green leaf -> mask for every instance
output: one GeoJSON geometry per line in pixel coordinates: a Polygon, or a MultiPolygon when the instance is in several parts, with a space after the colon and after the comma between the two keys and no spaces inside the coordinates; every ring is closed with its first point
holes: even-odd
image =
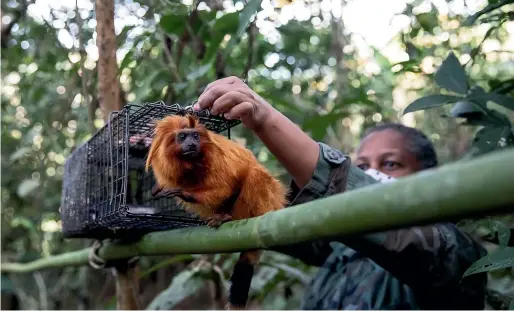
{"type": "Polygon", "coordinates": [[[187,74],[187,80],[192,81],[194,81],[203,76],[212,68],[212,63],[208,63],[187,74]]]}
{"type": "Polygon", "coordinates": [[[421,13],[415,16],[421,27],[426,31],[433,34],[433,29],[438,26],[438,24],[437,15],[433,13],[428,12],[426,13],[421,13]]]}
{"type": "Polygon", "coordinates": [[[486,256],[481,258],[475,262],[467,269],[463,275],[463,278],[470,275],[478,273],[490,271],[499,269],[508,268],[514,266],[514,247],[507,247],[498,250],[492,254],[486,256]]]}
{"type": "Polygon", "coordinates": [[[10,278],[5,275],[1,275],[1,280],[0,284],[1,292],[4,293],[15,293],[14,286],[10,278]]]}
{"type": "Polygon", "coordinates": [[[415,38],[418,34],[421,29],[421,27],[418,27],[414,26],[411,29],[410,33],[409,31],[409,37],[411,38],[415,38]]]}
{"type": "Polygon", "coordinates": [[[13,162],[21,158],[26,155],[26,154],[32,150],[31,148],[27,147],[24,147],[20,148],[10,156],[9,160],[12,162],[13,162]]]}
{"type": "Polygon", "coordinates": [[[40,185],[40,182],[33,179],[25,179],[18,185],[17,192],[18,196],[23,198],[30,194],[33,191],[40,185]]]}
{"type": "Polygon", "coordinates": [[[142,102],[147,101],[147,96],[153,91],[158,90],[162,90],[171,80],[169,70],[166,68],[161,68],[154,71],[150,74],[142,81],[142,85],[136,88],[135,88],[134,92],[136,96],[136,100],[142,102]]]}
{"type": "MultiPolygon", "coordinates": [[[[467,120],[467,124],[476,125],[492,126],[495,127],[501,126],[511,127],[511,122],[507,116],[499,112],[499,111],[487,108],[487,101],[484,97],[486,93],[484,93],[475,97],[467,97],[466,100],[475,104],[475,107],[481,110],[482,113],[470,114],[466,115],[467,120]]],[[[469,93],[477,93],[472,91],[469,93]]]]}
{"type": "Polygon", "coordinates": [[[226,48],[224,52],[225,55],[229,55],[233,47],[236,43],[241,37],[246,29],[250,23],[251,19],[254,14],[258,12],[261,7],[262,0],[250,0],[244,7],[241,11],[239,15],[239,20],[238,27],[236,35],[232,36],[228,43],[226,48]]]}
{"type": "Polygon", "coordinates": [[[389,68],[391,67],[391,63],[388,58],[381,53],[379,49],[375,48],[373,48],[373,52],[374,58],[377,62],[379,66],[385,68],[389,68]]]}
{"type": "Polygon", "coordinates": [[[174,89],[178,92],[185,90],[190,84],[190,82],[189,81],[185,81],[187,82],[177,83],[173,84],[174,89]]]}
{"type": "Polygon", "coordinates": [[[121,63],[120,62],[119,70],[120,72],[131,63],[134,59],[134,51],[135,50],[131,49],[125,55],[121,63]]]}
{"type": "Polygon", "coordinates": [[[125,25],[119,35],[117,35],[116,39],[116,43],[118,47],[127,41],[128,32],[134,28],[136,26],[132,25],[125,25]]]}
{"type": "Polygon", "coordinates": [[[147,310],[171,310],[176,305],[184,299],[193,294],[204,285],[205,280],[201,277],[200,272],[202,272],[203,267],[198,267],[191,270],[184,270],[174,277],[169,287],[156,296],[152,302],[147,306],[147,310]]]}
{"type": "Polygon", "coordinates": [[[161,17],[159,24],[163,29],[166,33],[172,34],[179,35],[183,33],[185,28],[185,24],[187,23],[187,19],[188,19],[187,15],[172,14],[168,14],[161,17]]]}
{"type": "Polygon", "coordinates": [[[489,100],[495,103],[511,110],[514,110],[514,98],[513,98],[509,96],[497,93],[492,92],[484,95],[483,96],[484,100],[489,100]]]}
{"type": "Polygon", "coordinates": [[[459,94],[466,94],[469,88],[466,72],[464,70],[459,61],[453,52],[450,52],[447,58],[443,62],[436,72],[434,76],[435,82],[441,87],[450,90],[459,94]]]}
{"type": "Polygon", "coordinates": [[[178,262],[193,260],[199,257],[199,256],[192,255],[188,254],[183,254],[181,255],[176,255],[166,260],[162,261],[151,267],[147,270],[146,271],[141,273],[140,277],[141,279],[146,277],[152,273],[158,270],[178,262]]]}
{"type": "Polygon", "coordinates": [[[317,115],[310,118],[302,125],[304,129],[311,132],[312,138],[316,140],[321,140],[325,136],[327,128],[336,122],[337,122],[347,115],[347,113],[333,112],[323,115],[317,115]]]}
{"type": "Polygon", "coordinates": [[[236,36],[241,37],[246,29],[250,23],[251,19],[254,14],[258,12],[261,7],[262,0],[250,0],[244,7],[241,11],[240,15],[239,16],[239,25],[236,36]]]}
{"type": "Polygon", "coordinates": [[[394,71],[394,74],[397,75],[406,72],[411,72],[418,73],[423,71],[420,68],[417,60],[409,60],[407,61],[401,62],[394,64],[392,64],[391,68],[396,67],[400,67],[399,69],[394,71]]]}
{"type": "Polygon", "coordinates": [[[478,126],[495,127],[505,125],[505,121],[500,120],[494,116],[482,114],[477,114],[471,115],[472,114],[465,116],[466,120],[465,122],[459,124],[464,125],[478,126]]]}
{"type": "Polygon", "coordinates": [[[466,99],[464,99],[459,101],[454,105],[450,111],[450,115],[455,118],[462,118],[471,117],[479,115],[483,115],[483,112],[478,107],[477,108],[473,102],[466,99]]]}
{"type": "Polygon", "coordinates": [[[484,127],[478,131],[473,140],[472,144],[472,148],[469,153],[474,157],[486,154],[499,149],[503,149],[508,148],[514,146],[514,136],[510,127],[484,127]]]}
{"type": "Polygon", "coordinates": [[[475,231],[479,230],[479,228],[482,233],[483,231],[482,235],[491,235],[498,234],[498,245],[502,248],[507,247],[510,239],[510,229],[507,224],[495,219],[487,219],[477,223],[477,226],[475,226],[475,231]]]}
{"type": "Polygon", "coordinates": [[[276,277],[279,272],[276,268],[270,267],[266,264],[260,264],[260,268],[258,270],[254,275],[251,282],[251,288],[250,286],[251,293],[259,293],[265,289],[270,282],[276,277]]]}
{"type": "Polygon", "coordinates": [[[510,78],[512,79],[502,80],[504,81],[495,79],[488,81],[488,82],[491,92],[502,94],[504,94],[514,90],[514,78],[510,78]]]}
{"type": "Polygon", "coordinates": [[[502,248],[507,247],[510,239],[510,228],[506,226],[503,222],[496,220],[489,220],[488,222],[488,226],[492,231],[497,233],[498,237],[499,245],[502,248]]]}
{"type": "Polygon", "coordinates": [[[447,95],[435,94],[437,95],[429,95],[418,99],[413,102],[408,106],[406,108],[403,113],[404,115],[411,112],[433,108],[445,105],[463,99],[462,97],[447,95]]]}
{"type": "Polygon", "coordinates": [[[311,277],[302,271],[296,268],[286,264],[269,262],[270,263],[264,263],[269,266],[276,268],[285,272],[289,275],[297,279],[306,286],[310,281],[311,277]]]}
{"type": "Polygon", "coordinates": [[[472,102],[479,107],[476,107],[482,110],[482,112],[486,113],[488,112],[487,105],[487,100],[483,97],[487,94],[486,92],[482,87],[478,86],[475,86],[471,87],[468,93],[467,100],[468,100],[472,102]]]}
{"type": "Polygon", "coordinates": [[[496,111],[487,108],[487,101],[486,97],[487,93],[480,86],[475,86],[470,89],[468,97],[465,99],[456,103],[450,113],[452,117],[461,118],[467,118],[466,122],[460,124],[467,125],[501,126],[511,126],[510,120],[504,115],[496,111]]]}
{"type": "Polygon", "coordinates": [[[35,224],[28,218],[24,216],[16,216],[11,222],[11,226],[13,227],[17,227],[19,226],[24,228],[32,232],[32,233],[36,233],[37,232],[35,224]]]}
{"type": "Polygon", "coordinates": [[[512,299],[509,307],[509,310],[514,310],[514,299],[512,299]]]}
{"type": "Polygon", "coordinates": [[[204,63],[210,62],[214,57],[220,45],[224,38],[228,34],[235,34],[238,29],[239,19],[239,15],[237,12],[233,12],[224,15],[215,21],[212,31],[212,36],[207,50],[203,62],[204,63]]]}
{"type": "Polygon", "coordinates": [[[478,12],[473,15],[469,16],[463,23],[463,26],[470,26],[474,24],[479,17],[483,15],[491,12],[497,9],[502,7],[502,6],[510,4],[514,2],[513,0],[503,0],[499,2],[497,1],[489,1],[488,5],[484,8],[478,12]]]}

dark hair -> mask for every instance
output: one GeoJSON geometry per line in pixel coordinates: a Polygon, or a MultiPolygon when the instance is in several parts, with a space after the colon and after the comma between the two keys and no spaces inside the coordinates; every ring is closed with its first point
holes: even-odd
{"type": "Polygon", "coordinates": [[[372,133],[390,129],[395,131],[401,134],[409,141],[408,148],[417,158],[420,162],[423,170],[438,166],[437,155],[434,146],[424,133],[417,129],[409,127],[396,123],[386,123],[371,128],[366,131],[362,137],[362,140],[372,133]]]}

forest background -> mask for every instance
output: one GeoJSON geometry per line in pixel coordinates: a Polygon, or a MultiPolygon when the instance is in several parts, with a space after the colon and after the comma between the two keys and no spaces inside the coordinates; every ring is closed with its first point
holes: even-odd
{"type": "MultiPolygon", "coordinates": [[[[97,46],[99,24],[93,0],[57,2],[37,0],[8,0],[1,3],[2,139],[2,200],[1,223],[2,262],[24,262],[89,246],[92,241],[64,239],[60,230],[59,208],[65,160],[71,152],[105,124],[105,111],[117,110],[127,103],[146,103],[162,100],[169,104],[191,105],[207,84],[219,78],[232,75],[247,79],[252,88],[316,139],[327,143],[352,155],[363,131],[380,122],[399,122],[422,129],[434,141],[442,165],[473,155],[492,151],[487,146],[474,153],[473,146],[483,147],[476,135],[486,121],[468,118],[465,126],[460,118],[477,112],[476,104],[460,100],[456,105],[443,105],[441,98],[427,97],[421,104],[432,109],[402,114],[408,105],[424,96],[458,91],[435,74],[445,61],[447,70],[461,74],[480,90],[493,91],[511,98],[514,93],[514,5],[512,0],[398,1],[368,0],[248,0],[171,1],[167,0],[134,1],[130,0],[104,1],[104,6],[114,5],[116,58],[106,59],[97,46]],[[98,97],[99,62],[111,60],[121,90],[118,97],[104,103],[98,97]]],[[[2,309],[13,307],[13,302],[23,309],[102,309],[114,307],[114,282],[109,271],[81,267],[40,271],[27,274],[1,274],[2,309]]],[[[227,282],[208,274],[191,274],[191,264],[202,260],[227,277],[233,269],[235,254],[204,256],[146,257],[141,259],[141,301],[145,307],[159,304],[171,308],[213,308],[220,305],[217,282],[227,282]],[[178,284],[186,287],[181,291],[168,289],[178,284]]],[[[304,287],[316,270],[284,255],[267,251],[262,265],[254,277],[251,290],[251,308],[298,309],[304,287]]],[[[506,310],[514,297],[514,268],[510,266],[488,272],[489,278],[487,301],[490,308],[506,310]]],[[[500,243],[506,243],[514,225],[512,217],[504,217],[499,220],[478,222],[465,228],[480,236],[488,250],[493,253],[500,243]]],[[[240,125],[231,134],[245,145],[274,173],[284,176],[283,169],[256,138],[240,125]]],[[[492,100],[487,105],[512,123],[514,105],[507,100],[492,100]]],[[[499,144],[512,140],[511,126],[508,132],[480,132],[499,144]]]]}

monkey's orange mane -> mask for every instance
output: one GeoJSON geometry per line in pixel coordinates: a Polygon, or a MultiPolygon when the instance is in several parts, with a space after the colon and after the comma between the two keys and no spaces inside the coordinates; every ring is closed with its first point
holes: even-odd
{"type": "Polygon", "coordinates": [[[214,136],[192,115],[188,115],[184,117],[175,115],[166,117],[156,122],[154,133],[154,138],[149,151],[145,168],[147,172],[151,166],[154,167],[154,171],[160,172],[156,176],[158,183],[165,186],[174,186],[169,183],[175,184],[177,179],[184,175],[184,171],[189,171],[188,175],[197,175],[194,168],[204,169],[202,164],[209,159],[202,159],[200,163],[192,163],[181,159],[178,155],[180,147],[175,141],[177,133],[182,130],[189,129],[195,129],[200,135],[200,145],[202,152],[206,157],[210,157],[211,151],[208,149],[220,147],[214,136]]]}

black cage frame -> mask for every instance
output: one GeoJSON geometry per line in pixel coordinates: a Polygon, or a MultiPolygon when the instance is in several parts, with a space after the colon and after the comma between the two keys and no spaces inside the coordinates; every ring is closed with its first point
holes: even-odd
{"type": "Polygon", "coordinates": [[[109,114],[108,122],[87,141],[72,152],[65,163],[60,211],[61,215],[63,235],[68,238],[92,238],[96,239],[137,237],[153,231],[168,230],[206,224],[195,215],[188,212],[172,198],[152,197],[151,190],[155,183],[152,171],[145,172],[145,161],[153,136],[154,122],[169,115],[179,115],[194,114],[206,128],[217,133],[227,131],[229,138],[231,128],[239,124],[239,120],[228,120],[220,116],[211,115],[208,110],[193,111],[192,106],[183,107],[177,104],[167,105],[160,101],[143,105],[133,104],[126,105],[123,109],[109,114]]]}

